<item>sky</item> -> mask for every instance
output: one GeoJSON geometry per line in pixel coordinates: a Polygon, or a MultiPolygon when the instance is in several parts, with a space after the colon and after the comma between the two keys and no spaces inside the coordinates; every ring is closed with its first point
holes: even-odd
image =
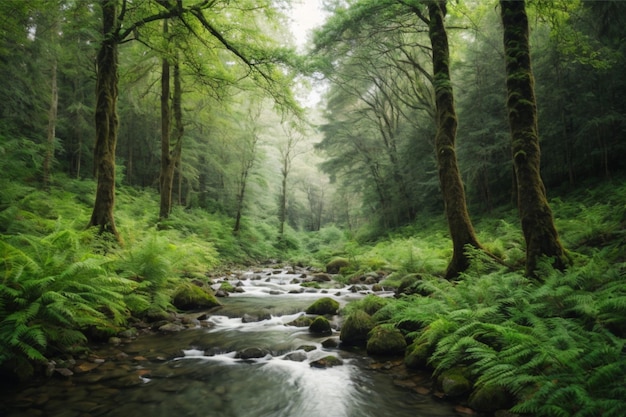
{"type": "Polygon", "coordinates": [[[325,13],[322,9],[322,0],[294,0],[292,3],[292,10],[291,17],[292,19],[291,30],[294,35],[297,46],[302,49],[307,40],[310,35],[312,29],[322,24],[325,18],[325,13]]]}

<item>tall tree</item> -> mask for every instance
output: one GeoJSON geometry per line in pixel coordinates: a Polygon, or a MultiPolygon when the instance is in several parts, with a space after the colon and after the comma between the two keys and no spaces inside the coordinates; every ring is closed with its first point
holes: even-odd
{"type": "Polygon", "coordinates": [[[304,138],[302,134],[295,125],[289,125],[283,124],[283,131],[285,135],[283,140],[279,145],[280,166],[281,178],[281,183],[279,199],[279,239],[282,239],[284,235],[284,228],[287,217],[287,208],[288,178],[291,171],[294,159],[304,151],[299,148],[304,138]]]}
{"type": "Polygon", "coordinates": [[[260,136],[259,135],[261,108],[253,103],[248,109],[245,126],[245,130],[242,133],[242,137],[238,144],[239,148],[238,161],[238,178],[236,182],[236,188],[237,192],[236,199],[236,205],[235,224],[233,230],[234,233],[238,233],[241,228],[241,222],[248,183],[251,172],[258,157],[257,150],[260,136]]]}
{"type": "Polygon", "coordinates": [[[526,275],[534,276],[538,261],[541,256],[554,258],[554,266],[559,269],[564,269],[568,263],[564,248],[559,239],[552,212],[547,200],[545,187],[540,174],[540,151],[533,72],[531,66],[529,42],[529,31],[525,0],[500,0],[501,16],[504,31],[503,36],[506,64],[507,106],[511,133],[513,161],[517,183],[518,205],[522,228],[526,244],[526,275]]]}
{"type": "MultiPolygon", "coordinates": [[[[161,93],[161,166],[159,179],[160,191],[160,210],[159,215],[160,219],[168,218],[172,208],[172,195],[175,167],[180,164],[184,127],[182,117],[182,87],[180,63],[178,53],[174,52],[172,58],[167,50],[162,60],[161,93]],[[170,60],[174,60],[173,79],[174,86],[170,104],[170,73],[171,67],[170,60]],[[171,126],[172,115],[174,124],[173,130],[171,126]]],[[[163,21],[163,28],[166,44],[170,44],[171,39],[168,33],[168,18],[163,21]]]]}
{"type": "Polygon", "coordinates": [[[120,240],[119,234],[116,227],[113,213],[115,201],[115,153],[117,142],[118,121],[117,108],[118,86],[118,46],[121,39],[120,33],[121,23],[118,18],[118,0],[101,0],[102,20],[102,38],[96,61],[97,73],[96,80],[96,103],[95,116],[96,138],[94,149],[94,172],[97,179],[96,197],[92,214],[88,227],[97,226],[101,234],[106,232],[112,234],[116,240],[120,240]]]}
{"type": "Polygon", "coordinates": [[[465,245],[469,245],[476,248],[481,248],[470,219],[467,207],[464,188],[457,161],[455,145],[457,125],[457,121],[449,64],[450,58],[447,33],[445,28],[444,19],[446,12],[446,1],[428,1],[429,21],[429,34],[432,46],[433,73],[436,107],[437,133],[435,139],[435,150],[437,155],[439,178],[445,205],[445,210],[450,233],[453,243],[453,256],[446,270],[446,278],[455,278],[469,266],[469,259],[466,253],[465,245]]]}

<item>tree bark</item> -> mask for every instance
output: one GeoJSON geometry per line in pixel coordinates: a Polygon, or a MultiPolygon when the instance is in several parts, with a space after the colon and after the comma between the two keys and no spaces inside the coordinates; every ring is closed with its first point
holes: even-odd
{"type": "Polygon", "coordinates": [[[531,277],[536,275],[537,262],[541,256],[553,257],[555,268],[564,269],[567,264],[567,258],[554,224],[553,215],[547,200],[545,187],[540,174],[540,151],[534,83],[529,50],[529,30],[524,0],[507,1],[500,0],[501,14],[504,31],[503,37],[506,63],[507,105],[509,122],[511,131],[513,160],[517,186],[517,197],[522,229],[526,244],[526,274],[531,277]]]}
{"type": "Polygon", "coordinates": [[[57,61],[54,57],[52,66],[51,85],[51,95],[50,106],[48,115],[47,144],[43,164],[43,183],[44,189],[49,190],[51,179],[51,167],[54,156],[54,142],[56,134],[56,128],[58,104],[57,66],[57,61]]]}
{"type": "Polygon", "coordinates": [[[117,0],[102,0],[101,4],[102,10],[103,38],[97,56],[95,127],[96,137],[94,151],[94,166],[97,183],[96,197],[89,227],[98,227],[100,234],[109,233],[113,235],[116,241],[120,242],[120,237],[116,228],[113,213],[115,201],[115,156],[118,128],[118,117],[116,108],[118,93],[118,42],[117,0]]]}
{"type": "Polygon", "coordinates": [[[465,250],[465,245],[470,245],[476,248],[481,248],[470,219],[467,207],[464,188],[457,161],[455,146],[457,123],[449,66],[449,49],[447,36],[444,24],[444,17],[446,13],[446,1],[429,1],[428,5],[429,17],[429,34],[432,46],[434,83],[436,106],[437,133],[435,139],[435,148],[437,156],[439,179],[445,205],[445,211],[453,246],[453,256],[446,270],[446,279],[455,278],[469,267],[469,259],[465,250]]]}
{"type": "MultiPolygon", "coordinates": [[[[174,60],[174,86],[171,109],[170,105],[170,81],[171,83],[169,57],[165,56],[162,61],[161,96],[161,166],[159,179],[160,183],[160,209],[159,216],[161,220],[169,217],[172,207],[172,196],[174,180],[175,168],[180,159],[182,148],[182,138],[184,131],[182,120],[182,93],[180,67],[177,56],[174,60]],[[174,117],[174,127],[173,131],[174,137],[172,138],[171,120],[172,112],[174,117]]],[[[167,18],[163,20],[163,35],[169,43],[168,27],[169,23],[167,18]]]]}

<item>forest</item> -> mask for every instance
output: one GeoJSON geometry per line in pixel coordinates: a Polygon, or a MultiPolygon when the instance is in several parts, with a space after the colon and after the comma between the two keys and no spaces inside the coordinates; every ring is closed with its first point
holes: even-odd
{"type": "Polygon", "coordinates": [[[306,266],[324,270],[329,263],[341,265],[335,278],[349,285],[375,271],[385,277],[380,284],[397,292],[393,298],[369,296],[348,306],[341,314],[401,331],[407,343],[405,367],[426,370],[436,379],[454,373],[468,382],[471,408],[489,413],[500,409],[531,416],[621,416],[626,405],[626,82],[626,3],[618,0],[324,0],[325,23],[311,32],[306,45],[297,45],[289,22],[293,0],[0,0],[0,75],[0,254],[0,375],[23,380],[39,376],[52,358],[75,352],[131,327],[135,321],[176,311],[175,295],[218,272],[272,264],[306,266]]]}

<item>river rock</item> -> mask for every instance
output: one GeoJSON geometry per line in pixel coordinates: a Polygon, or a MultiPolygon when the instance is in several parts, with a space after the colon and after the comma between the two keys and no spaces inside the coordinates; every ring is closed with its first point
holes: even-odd
{"type": "Polygon", "coordinates": [[[338,274],[342,268],[349,266],[349,262],[347,259],[343,258],[335,258],[326,265],[326,272],[330,274],[338,274]]]}
{"type": "Polygon", "coordinates": [[[66,368],[55,368],[54,371],[58,374],[64,377],[69,377],[73,375],[74,374],[70,369],[66,368]]]}
{"type": "Polygon", "coordinates": [[[177,287],[172,298],[172,304],[177,308],[181,310],[195,310],[215,307],[221,305],[213,294],[203,288],[197,286],[190,283],[186,283],[177,287]]]}
{"type": "Polygon", "coordinates": [[[305,352],[301,350],[296,350],[298,351],[291,352],[285,355],[283,359],[298,362],[302,362],[306,360],[308,358],[306,353],[305,352]]]}
{"type": "Polygon", "coordinates": [[[340,339],[343,344],[350,346],[362,346],[366,344],[369,332],[375,327],[375,323],[370,315],[361,310],[357,310],[348,316],[341,329],[340,335],[340,339]]]}
{"type": "Polygon", "coordinates": [[[402,333],[398,329],[381,326],[377,326],[369,333],[366,348],[368,354],[379,355],[397,355],[402,354],[405,352],[407,345],[406,341],[402,333]]]}
{"type": "Polygon", "coordinates": [[[312,362],[310,364],[311,367],[320,368],[327,368],[335,366],[343,365],[343,361],[335,356],[330,355],[328,356],[327,356],[312,362]]]}
{"type": "Polygon", "coordinates": [[[337,348],[339,345],[338,338],[328,338],[321,342],[322,347],[329,349],[332,348],[337,348]]]}
{"type": "Polygon", "coordinates": [[[339,302],[329,297],[324,297],[317,300],[311,305],[306,309],[306,313],[309,314],[326,315],[324,314],[332,315],[336,314],[339,307],[339,302]]]}
{"type": "Polygon", "coordinates": [[[301,327],[306,327],[310,326],[313,320],[312,318],[304,315],[300,316],[294,320],[286,324],[286,325],[290,326],[301,327]]]}
{"type": "Polygon", "coordinates": [[[325,273],[317,273],[312,275],[311,280],[315,282],[330,282],[332,279],[330,275],[325,273]]]}
{"type": "Polygon", "coordinates": [[[469,392],[471,388],[471,383],[465,376],[460,368],[453,368],[445,371],[438,377],[438,382],[445,395],[449,397],[459,397],[469,392]]]}
{"type": "Polygon", "coordinates": [[[266,349],[258,347],[250,347],[244,349],[237,352],[235,357],[239,359],[244,359],[242,360],[261,358],[265,357],[269,353],[266,349]]]}
{"type": "Polygon", "coordinates": [[[332,332],[331,326],[329,321],[323,316],[317,316],[313,321],[309,327],[309,332],[317,334],[331,334],[332,332]]]}
{"type": "Polygon", "coordinates": [[[424,369],[428,367],[428,362],[430,351],[429,344],[426,342],[414,342],[406,348],[404,362],[406,367],[410,369],[424,369]]]}
{"type": "Polygon", "coordinates": [[[469,395],[468,404],[471,408],[481,412],[486,412],[490,413],[502,409],[508,408],[512,406],[510,395],[506,391],[503,387],[492,385],[486,385],[476,389],[469,395]]]}
{"type": "Polygon", "coordinates": [[[177,332],[181,331],[185,329],[185,327],[179,324],[175,323],[168,323],[163,325],[158,328],[159,331],[168,333],[173,332],[177,332]]]}

